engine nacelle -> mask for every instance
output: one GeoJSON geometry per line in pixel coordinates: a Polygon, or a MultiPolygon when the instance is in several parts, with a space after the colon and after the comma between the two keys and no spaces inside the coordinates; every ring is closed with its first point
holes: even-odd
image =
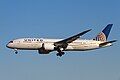
{"type": "Polygon", "coordinates": [[[44,43],[43,47],[44,47],[45,50],[54,50],[54,46],[55,47],[52,43],[44,43]]]}
{"type": "Polygon", "coordinates": [[[43,43],[41,48],[38,50],[39,54],[50,54],[48,53],[54,50],[54,45],[50,43],[43,43]]]}

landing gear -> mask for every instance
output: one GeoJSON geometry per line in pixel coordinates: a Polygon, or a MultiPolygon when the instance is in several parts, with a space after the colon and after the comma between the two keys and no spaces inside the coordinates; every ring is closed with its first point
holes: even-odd
{"type": "Polygon", "coordinates": [[[15,51],[15,54],[18,54],[18,51],[15,51]]]}
{"type": "Polygon", "coordinates": [[[59,53],[55,54],[60,57],[66,53],[63,52],[61,52],[59,53]]]}
{"type": "Polygon", "coordinates": [[[63,52],[63,48],[58,48],[60,47],[54,49],[57,50],[58,53],[56,55],[60,57],[64,55],[66,53],[63,52]]]}
{"type": "Polygon", "coordinates": [[[19,54],[18,53],[17,49],[14,49],[15,54],[19,54]]]}

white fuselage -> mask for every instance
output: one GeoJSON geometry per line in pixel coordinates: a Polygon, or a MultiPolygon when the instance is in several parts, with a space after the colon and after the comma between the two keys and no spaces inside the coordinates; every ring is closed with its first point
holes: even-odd
{"type": "MultiPolygon", "coordinates": [[[[46,50],[54,51],[54,46],[55,48],[54,43],[59,41],[63,39],[48,39],[34,38],[20,38],[22,39],[17,39],[9,42],[7,45],[7,47],[14,49],[27,50],[37,50],[41,48],[43,43],[44,43],[45,49],[46,50]]],[[[103,41],[89,40],[83,40],[77,39],[79,40],[76,40],[71,43],[69,43],[67,47],[64,51],[83,51],[96,49],[100,48],[99,45],[101,43],[103,43],[103,41]]],[[[112,44],[108,43],[110,44],[103,46],[104,47],[110,46],[112,44]]]]}

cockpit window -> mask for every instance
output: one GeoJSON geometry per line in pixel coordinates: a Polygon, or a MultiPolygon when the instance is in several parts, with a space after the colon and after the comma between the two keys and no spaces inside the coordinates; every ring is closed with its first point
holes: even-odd
{"type": "Polygon", "coordinates": [[[8,42],[11,43],[13,43],[13,41],[8,42]]]}

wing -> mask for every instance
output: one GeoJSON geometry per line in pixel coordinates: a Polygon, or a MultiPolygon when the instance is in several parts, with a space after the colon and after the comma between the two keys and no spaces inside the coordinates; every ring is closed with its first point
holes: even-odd
{"type": "Polygon", "coordinates": [[[79,38],[81,38],[79,37],[90,31],[92,30],[90,29],[85,31],[84,31],[80,33],[68,38],[54,43],[54,46],[61,48],[66,48],[69,42],[70,43],[74,41],[79,38]]]}

